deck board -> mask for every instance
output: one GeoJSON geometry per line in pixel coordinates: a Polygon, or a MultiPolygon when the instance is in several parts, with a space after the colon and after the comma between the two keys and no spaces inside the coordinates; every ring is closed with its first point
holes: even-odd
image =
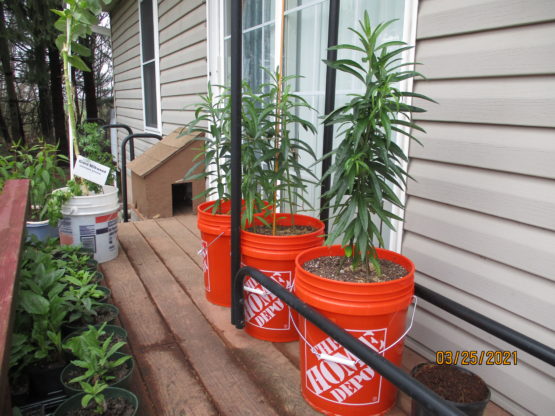
{"type": "Polygon", "coordinates": [[[190,298],[177,282],[157,254],[172,252],[173,255],[163,257],[168,261],[172,261],[175,266],[180,265],[183,272],[194,270],[200,272],[192,262],[155,222],[145,221],[132,226],[124,227],[119,231],[119,239],[137,270],[138,274],[177,340],[183,352],[194,365],[195,370],[219,410],[226,415],[277,415],[262,393],[234,359],[222,341],[213,330],[211,325],[196,307],[190,298]],[[156,253],[149,244],[158,248],[156,253]]]}
{"type": "MultiPolygon", "coordinates": [[[[117,259],[102,265],[107,281],[113,292],[113,301],[121,310],[121,321],[128,331],[132,351],[138,363],[134,381],[141,395],[143,416],[217,415],[264,415],[305,416],[320,415],[301,398],[298,366],[299,356],[298,342],[281,344],[259,341],[230,325],[230,308],[213,305],[206,300],[201,266],[203,260],[196,254],[201,242],[194,215],[189,215],[121,224],[117,233],[121,244],[120,254],[117,259]]],[[[410,398],[401,393],[397,407],[388,412],[387,416],[406,416],[410,411],[410,398]]],[[[423,358],[406,349],[402,367],[407,371],[423,358]]],[[[485,415],[501,415],[497,407],[489,405],[485,415]]]]}
{"type": "MultiPolygon", "coordinates": [[[[196,305],[212,324],[216,330],[234,352],[251,374],[258,384],[262,385],[265,391],[270,393],[270,401],[280,410],[280,414],[305,415],[315,415],[320,413],[314,411],[302,398],[299,391],[300,380],[298,373],[298,363],[296,366],[271,343],[261,342],[249,336],[243,331],[239,331],[230,325],[230,312],[229,308],[213,305],[206,300],[202,272],[199,264],[194,265],[180,254],[175,248],[166,245],[163,250],[159,250],[159,254],[168,268],[190,295],[196,305]]],[[[166,219],[156,221],[171,235],[174,242],[183,250],[190,250],[190,235],[177,227],[175,223],[166,219]]],[[[298,348],[296,343],[287,343],[297,350],[297,364],[298,362],[298,348]]],[[[198,238],[195,249],[201,245],[198,238]]],[[[163,241],[160,235],[158,241],[163,241]]],[[[148,239],[154,243],[154,239],[148,239]]]]}

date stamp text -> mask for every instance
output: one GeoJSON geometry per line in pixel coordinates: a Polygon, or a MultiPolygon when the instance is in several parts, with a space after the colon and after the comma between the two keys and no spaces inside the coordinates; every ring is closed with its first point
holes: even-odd
{"type": "Polygon", "coordinates": [[[480,350],[482,351],[470,350],[464,350],[460,351],[436,351],[436,364],[443,365],[485,365],[517,365],[517,351],[480,350]]]}

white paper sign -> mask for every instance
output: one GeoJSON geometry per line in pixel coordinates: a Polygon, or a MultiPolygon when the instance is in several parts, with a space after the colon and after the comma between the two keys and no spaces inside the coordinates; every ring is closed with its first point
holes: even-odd
{"type": "Polygon", "coordinates": [[[110,171],[110,168],[86,158],[78,155],[75,165],[74,170],[74,175],[90,181],[95,183],[99,185],[105,185],[108,176],[110,171]]]}

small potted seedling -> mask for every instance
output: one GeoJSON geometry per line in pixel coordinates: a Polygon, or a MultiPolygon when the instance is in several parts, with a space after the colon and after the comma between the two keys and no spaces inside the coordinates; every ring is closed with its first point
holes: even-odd
{"type": "Polygon", "coordinates": [[[138,409],[138,399],[134,394],[127,390],[108,386],[105,382],[98,380],[92,384],[85,382],[81,382],[82,393],[74,395],[62,403],[54,412],[54,416],[68,416],[77,414],[81,416],[95,416],[102,415],[123,414],[127,416],[134,416],[138,409]],[[114,412],[116,408],[118,413],[114,412]]]}
{"type": "Polygon", "coordinates": [[[126,385],[134,367],[132,356],[119,352],[119,350],[125,345],[124,341],[112,343],[113,334],[101,340],[104,333],[104,327],[96,328],[90,325],[86,331],[70,339],[64,344],[64,348],[69,349],[76,358],[62,370],[61,380],[67,393],[73,394],[82,390],[79,383],[86,382],[90,384],[100,380],[114,387],[122,387],[126,385]]]}

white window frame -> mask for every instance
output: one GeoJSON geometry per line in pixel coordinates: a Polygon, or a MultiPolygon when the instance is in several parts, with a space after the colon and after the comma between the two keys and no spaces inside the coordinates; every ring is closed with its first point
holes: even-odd
{"type": "Polygon", "coordinates": [[[162,129],[161,106],[160,76],[159,61],[159,33],[158,10],[158,0],[144,0],[147,1],[152,1],[153,34],[154,44],[154,59],[147,62],[143,62],[142,43],[142,25],[140,8],[142,0],[137,0],[139,20],[139,39],[140,61],[141,83],[143,110],[143,131],[161,134],[162,129]],[[146,114],[145,83],[143,67],[146,64],[153,62],[154,60],[155,67],[155,82],[157,113],[157,127],[147,126],[146,121],[146,114]]]}

